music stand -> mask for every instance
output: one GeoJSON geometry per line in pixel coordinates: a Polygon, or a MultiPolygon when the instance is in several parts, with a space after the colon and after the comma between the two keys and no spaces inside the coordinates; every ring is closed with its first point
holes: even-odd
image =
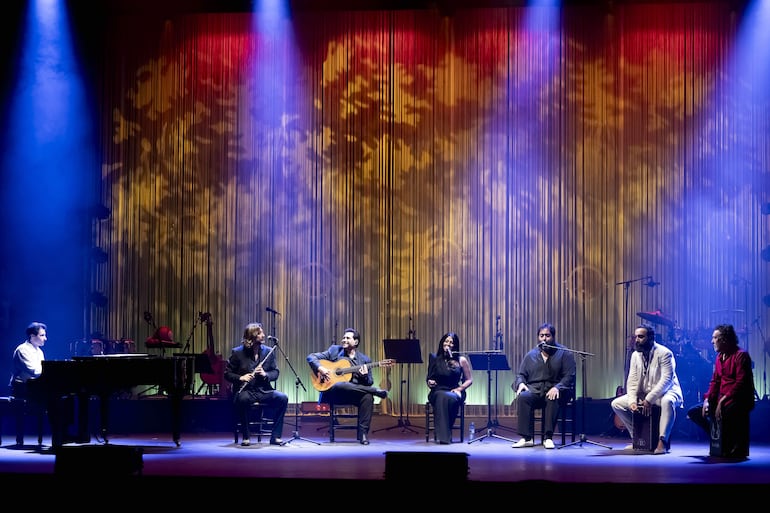
{"type": "Polygon", "coordinates": [[[514,440],[495,434],[495,424],[492,420],[492,395],[491,391],[492,371],[507,370],[511,369],[507,361],[506,355],[502,351],[496,350],[488,351],[467,353],[474,370],[486,369],[488,377],[488,420],[486,428],[486,433],[467,442],[468,444],[491,437],[505,440],[511,442],[515,442],[514,440]]]}
{"type": "Polygon", "coordinates": [[[423,363],[420,347],[420,339],[408,339],[383,339],[384,350],[386,359],[392,359],[398,364],[407,364],[407,379],[403,380],[403,367],[401,367],[400,393],[399,402],[399,419],[396,425],[375,430],[374,433],[384,430],[388,431],[395,428],[402,427],[402,432],[409,431],[415,433],[419,432],[410,427],[409,415],[407,411],[405,420],[403,414],[404,409],[403,402],[403,387],[406,382],[407,386],[407,397],[410,392],[409,379],[412,363],[423,363]]]}

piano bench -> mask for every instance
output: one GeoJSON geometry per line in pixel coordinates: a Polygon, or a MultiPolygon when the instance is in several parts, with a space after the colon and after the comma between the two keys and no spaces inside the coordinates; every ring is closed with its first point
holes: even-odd
{"type": "Polygon", "coordinates": [[[44,420],[45,412],[38,407],[29,403],[26,400],[10,396],[2,396],[0,399],[0,445],[2,445],[2,429],[3,419],[7,417],[14,417],[15,423],[16,445],[23,446],[24,442],[25,420],[27,416],[35,416],[37,424],[38,446],[42,446],[43,442],[44,420]]]}

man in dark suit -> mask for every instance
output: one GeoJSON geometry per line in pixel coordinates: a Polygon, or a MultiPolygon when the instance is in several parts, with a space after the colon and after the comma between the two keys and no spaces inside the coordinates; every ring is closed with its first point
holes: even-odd
{"type": "Polygon", "coordinates": [[[373,395],[383,398],[387,397],[387,391],[373,386],[374,381],[372,375],[369,371],[369,366],[372,362],[371,358],[365,354],[357,350],[360,343],[360,335],[358,331],[352,328],[347,328],[344,333],[340,344],[333,344],[325,352],[312,353],[307,356],[307,360],[315,376],[322,382],[330,380],[332,370],[322,365],[321,360],[336,362],[343,359],[350,363],[349,367],[360,366],[358,370],[350,375],[350,380],[342,380],[335,383],[328,389],[321,393],[320,402],[325,402],[331,404],[349,404],[358,406],[358,439],[361,444],[369,445],[368,434],[370,428],[374,402],[373,395]]]}
{"type": "Polygon", "coordinates": [[[283,446],[287,443],[281,439],[285,415],[288,405],[288,395],[273,388],[272,382],[278,379],[279,374],[273,349],[262,344],[266,336],[261,323],[248,323],[245,328],[241,344],[233,349],[226,365],[224,377],[233,387],[235,415],[241,420],[242,441],[241,445],[246,446],[250,445],[250,436],[248,418],[249,407],[257,401],[274,411],[273,422],[270,444],[283,446]]]}

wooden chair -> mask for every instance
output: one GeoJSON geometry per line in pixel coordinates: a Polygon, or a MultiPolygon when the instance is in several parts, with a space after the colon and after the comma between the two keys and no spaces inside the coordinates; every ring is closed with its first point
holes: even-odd
{"type": "MultiPolygon", "coordinates": [[[[263,437],[267,437],[268,441],[272,433],[273,419],[271,415],[270,407],[262,404],[257,401],[251,404],[248,414],[249,430],[252,436],[256,434],[257,442],[261,443],[263,437]]],[[[238,445],[242,425],[239,419],[235,418],[233,429],[233,434],[234,442],[238,445]]]]}
{"type": "MultiPolygon", "coordinates": [[[[570,392],[565,400],[561,400],[559,411],[559,416],[555,425],[553,436],[561,435],[561,445],[566,445],[566,439],[568,434],[571,438],[570,443],[575,442],[577,425],[576,424],[576,406],[574,393],[570,392]]],[[[544,408],[538,408],[533,413],[536,428],[535,433],[540,433],[541,443],[544,439],[545,435],[543,418],[544,408]]]]}
{"type": "MultiPolygon", "coordinates": [[[[251,435],[256,435],[257,442],[261,443],[262,437],[266,436],[269,442],[271,435],[274,422],[272,414],[273,412],[269,406],[261,404],[259,401],[255,401],[250,406],[247,417],[249,424],[249,431],[251,435]]],[[[234,419],[233,428],[233,434],[234,442],[238,445],[242,426],[240,420],[236,415],[234,419]]],[[[229,385],[227,395],[229,401],[233,402],[235,392],[231,384],[229,385]]],[[[273,386],[275,389],[275,383],[273,380],[273,386]]]]}
{"type": "MultiPolygon", "coordinates": [[[[434,425],[434,418],[432,404],[428,401],[425,402],[425,436],[426,442],[430,442],[430,434],[433,433],[433,442],[437,441],[434,425]]],[[[452,428],[452,431],[459,430],[459,439],[461,443],[464,442],[465,424],[465,403],[464,401],[460,403],[459,413],[452,428]]]]}
{"type": "Polygon", "coordinates": [[[327,403],[322,404],[328,404],[329,418],[329,442],[335,442],[336,431],[341,430],[355,430],[357,440],[358,420],[358,406],[350,404],[327,403]]]}

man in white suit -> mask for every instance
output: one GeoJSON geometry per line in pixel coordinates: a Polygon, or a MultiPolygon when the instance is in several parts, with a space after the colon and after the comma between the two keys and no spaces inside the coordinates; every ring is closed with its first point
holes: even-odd
{"type": "MultiPolygon", "coordinates": [[[[659,426],[659,442],[653,454],[666,454],[670,449],[670,437],[676,418],[676,408],[683,407],[683,395],[676,373],[676,362],[672,351],[666,347],[655,342],[654,327],[642,323],[634,331],[635,350],[631,357],[626,387],[626,394],[616,397],[611,404],[613,411],[623,423],[633,440],[633,413],[639,411],[643,414],[649,416],[653,405],[659,406],[661,410],[659,426]]],[[[632,443],[626,449],[634,448],[632,443]]]]}

